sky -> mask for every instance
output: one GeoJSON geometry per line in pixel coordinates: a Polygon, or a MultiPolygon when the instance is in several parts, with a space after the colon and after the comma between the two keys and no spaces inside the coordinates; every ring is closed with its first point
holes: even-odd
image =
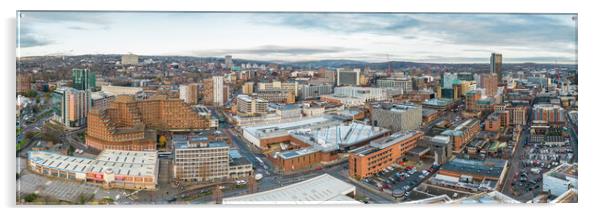
{"type": "Polygon", "coordinates": [[[403,61],[438,63],[488,63],[492,52],[502,53],[505,63],[533,62],[538,63],[577,63],[577,38],[576,15],[570,14],[427,14],[379,13],[235,13],[119,12],[46,12],[25,11],[17,14],[17,56],[104,54],[172,55],[208,57],[221,57],[231,55],[236,59],[245,59],[275,61],[305,61],[335,59],[357,60],[370,62],[403,61]]]}

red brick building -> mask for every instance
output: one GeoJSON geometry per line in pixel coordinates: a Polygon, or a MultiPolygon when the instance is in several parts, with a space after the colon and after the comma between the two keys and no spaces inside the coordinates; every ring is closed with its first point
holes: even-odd
{"type": "Polygon", "coordinates": [[[361,179],[375,174],[381,171],[395,162],[410,150],[416,147],[418,141],[423,137],[424,133],[420,131],[408,131],[406,132],[399,132],[389,136],[373,141],[368,145],[355,149],[350,152],[348,160],[349,160],[349,175],[358,179],[361,179]]]}
{"type": "Polygon", "coordinates": [[[452,139],[454,147],[454,152],[460,152],[464,147],[468,143],[475,137],[476,137],[481,130],[480,123],[478,119],[468,119],[463,122],[452,129],[444,131],[442,135],[450,136],[452,139]]]}
{"type": "Polygon", "coordinates": [[[209,121],[201,117],[180,99],[170,99],[163,95],[158,95],[146,100],[136,100],[132,95],[120,95],[105,108],[91,110],[88,115],[88,127],[86,131],[86,144],[93,148],[100,150],[106,149],[125,150],[152,150],[156,149],[157,131],[185,131],[209,128],[209,121]]]}

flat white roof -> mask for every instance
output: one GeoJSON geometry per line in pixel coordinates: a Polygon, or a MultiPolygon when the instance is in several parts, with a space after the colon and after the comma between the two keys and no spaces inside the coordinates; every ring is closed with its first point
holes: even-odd
{"type": "Polygon", "coordinates": [[[101,173],[111,169],[115,175],[132,176],[136,176],[140,177],[147,176],[156,176],[157,152],[126,151],[112,150],[105,150],[95,159],[63,155],[56,153],[44,151],[30,151],[28,159],[38,165],[54,169],[77,173],[83,173],[92,172],[101,173]]]}
{"type": "Polygon", "coordinates": [[[491,191],[493,192],[485,192],[471,196],[460,199],[453,201],[453,203],[464,204],[511,204],[522,203],[500,192],[496,191],[491,191]]]}
{"type": "Polygon", "coordinates": [[[297,183],[267,191],[241,196],[226,198],[222,199],[224,204],[359,204],[360,202],[346,196],[347,194],[354,193],[356,188],[352,185],[336,178],[328,174],[325,174],[297,183]]]}
{"type": "Polygon", "coordinates": [[[327,116],[319,116],[321,117],[304,118],[300,120],[291,122],[280,123],[263,125],[257,126],[253,126],[243,127],[243,130],[257,138],[267,137],[271,135],[274,135],[278,133],[286,133],[291,130],[306,128],[309,128],[313,126],[324,124],[330,122],[339,122],[327,116]]]}

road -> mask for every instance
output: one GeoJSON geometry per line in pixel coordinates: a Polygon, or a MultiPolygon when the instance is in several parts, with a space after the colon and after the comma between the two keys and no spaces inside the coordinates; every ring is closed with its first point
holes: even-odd
{"type": "Polygon", "coordinates": [[[531,113],[529,110],[527,113],[527,123],[521,132],[521,136],[519,140],[516,144],[516,149],[513,154],[511,159],[509,162],[510,166],[508,171],[504,180],[505,181],[502,187],[501,191],[505,194],[516,199],[518,198],[513,194],[512,184],[515,175],[520,172],[522,157],[524,149],[524,145],[528,142],[528,138],[530,137],[530,126],[532,119],[531,113]]]}
{"type": "Polygon", "coordinates": [[[519,140],[516,144],[516,149],[510,161],[509,162],[510,166],[506,176],[505,181],[502,187],[502,193],[503,193],[509,196],[514,197],[512,188],[511,184],[514,179],[514,175],[520,171],[521,166],[521,162],[525,144],[529,135],[529,129],[525,129],[521,131],[521,136],[519,140]]]}
{"type": "MultiPolygon", "coordinates": [[[[51,116],[47,116],[39,119],[35,122],[32,124],[26,125],[21,132],[17,135],[16,139],[16,143],[20,142],[21,140],[25,138],[25,134],[28,132],[33,131],[39,131],[47,120],[51,118],[51,116]]],[[[23,157],[27,157],[27,153],[33,143],[34,143],[35,139],[33,139],[29,141],[31,142],[26,143],[24,147],[23,145],[20,150],[16,151],[17,156],[23,157]]]]}
{"type": "Polygon", "coordinates": [[[567,115],[566,119],[567,119],[570,138],[570,142],[573,148],[573,157],[571,160],[571,162],[573,162],[577,163],[578,161],[578,125],[569,118],[568,113],[567,111],[567,115]]]}

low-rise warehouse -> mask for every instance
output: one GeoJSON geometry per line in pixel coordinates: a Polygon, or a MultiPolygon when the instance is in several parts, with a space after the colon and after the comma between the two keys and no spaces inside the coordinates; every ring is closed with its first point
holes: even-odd
{"type": "Polygon", "coordinates": [[[104,186],[109,187],[132,189],[143,189],[152,190],[156,189],[158,172],[158,160],[156,151],[132,151],[110,150],[104,150],[94,159],[71,156],[67,156],[56,153],[44,151],[30,151],[28,154],[28,163],[29,167],[32,171],[43,175],[73,180],[103,184],[104,186]]]}
{"type": "Polygon", "coordinates": [[[553,196],[557,197],[560,196],[568,190],[572,188],[573,189],[578,189],[578,179],[577,164],[565,164],[560,165],[553,169],[547,172],[543,176],[543,191],[549,192],[553,196]]]}
{"type": "Polygon", "coordinates": [[[432,183],[452,188],[466,190],[475,192],[479,191],[496,190],[500,188],[507,171],[508,165],[508,161],[499,159],[476,160],[462,159],[456,158],[443,165],[436,176],[431,179],[431,183],[432,183]]]}
{"type": "Polygon", "coordinates": [[[362,203],[354,199],[356,188],[352,185],[327,174],[324,174],[319,176],[300,182],[271,190],[247,195],[225,198],[223,200],[223,204],[360,204],[362,203]]]}

